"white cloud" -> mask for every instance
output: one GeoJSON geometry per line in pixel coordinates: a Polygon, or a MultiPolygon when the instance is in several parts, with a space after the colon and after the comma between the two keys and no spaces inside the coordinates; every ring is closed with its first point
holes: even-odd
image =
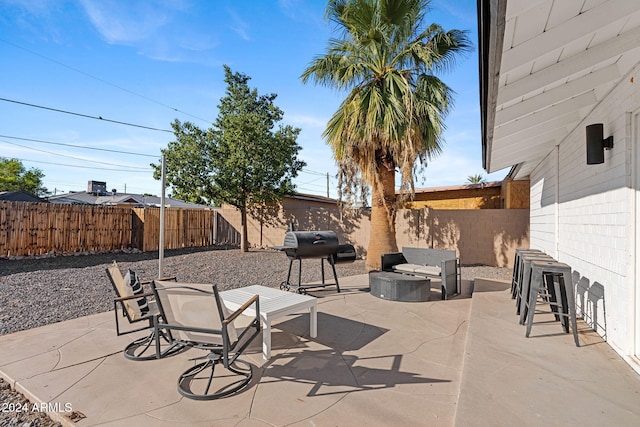
{"type": "Polygon", "coordinates": [[[302,6],[300,0],[278,0],[278,6],[283,14],[292,19],[295,19],[297,14],[302,6]]]}
{"type": "Polygon", "coordinates": [[[231,18],[231,22],[229,24],[229,28],[243,39],[246,40],[250,40],[249,31],[250,27],[248,23],[242,19],[235,11],[228,9],[227,11],[231,18]]]}
{"type": "Polygon", "coordinates": [[[190,18],[187,5],[183,1],[161,0],[132,2],[117,0],[79,0],[92,26],[107,43],[134,47],[140,55],[159,61],[170,62],[189,62],[215,66],[220,62],[203,53],[217,47],[220,42],[215,33],[196,25],[185,25],[184,20],[190,18]]]}
{"type": "Polygon", "coordinates": [[[177,41],[178,45],[183,49],[195,52],[200,52],[208,50],[214,48],[220,44],[219,40],[215,37],[199,34],[183,34],[177,41]]]}
{"type": "Polygon", "coordinates": [[[115,44],[131,44],[149,38],[170,21],[170,11],[152,2],[122,2],[115,0],[81,0],[81,4],[95,28],[108,43],[115,44]]]}
{"type": "Polygon", "coordinates": [[[310,4],[309,2],[305,2],[301,0],[278,0],[278,7],[281,13],[291,20],[306,23],[323,29],[326,28],[326,23],[322,17],[322,11],[325,9],[320,10],[316,4],[310,4]]]}

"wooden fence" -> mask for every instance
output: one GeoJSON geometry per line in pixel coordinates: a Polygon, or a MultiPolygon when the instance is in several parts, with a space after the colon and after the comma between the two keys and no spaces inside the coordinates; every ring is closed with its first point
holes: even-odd
{"type": "MultiPolygon", "coordinates": [[[[165,213],[165,249],[173,249],[193,247],[203,247],[223,243],[235,245],[240,243],[240,235],[217,211],[204,209],[186,209],[166,208],[165,213]]],[[[153,251],[159,249],[160,226],[160,208],[133,208],[133,222],[132,245],[144,251],[153,251]]]]}
{"type": "MultiPolygon", "coordinates": [[[[135,248],[144,251],[159,250],[160,208],[137,208],[41,203],[11,202],[0,201],[0,256],[14,256],[37,255],[53,252],[62,253],[110,251],[128,248],[135,248]]],[[[165,213],[165,249],[209,246],[220,243],[239,244],[240,238],[239,233],[223,218],[214,210],[202,209],[186,209],[166,208],[165,213]]]]}
{"type": "MultiPolygon", "coordinates": [[[[14,256],[37,255],[52,252],[94,252],[133,248],[145,251],[155,251],[159,249],[160,208],[131,208],[0,201],[0,256],[14,256]]],[[[463,264],[482,264],[510,267],[516,247],[528,247],[529,215],[528,209],[440,210],[398,210],[396,229],[398,245],[451,249],[456,250],[463,264]]],[[[298,230],[330,229],[336,231],[341,242],[354,244],[359,255],[366,255],[370,234],[370,223],[368,211],[341,212],[336,206],[329,208],[306,201],[288,201],[279,209],[260,219],[249,218],[248,229],[249,242],[252,246],[266,247],[281,245],[289,224],[293,222],[298,230]]],[[[240,213],[229,206],[218,210],[166,208],[165,213],[165,249],[211,246],[222,243],[239,245],[240,213]]]]}
{"type": "Polygon", "coordinates": [[[132,217],[130,209],[81,205],[70,205],[43,203],[9,202],[3,201],[0,205],[0,255],[9,256],[36,255],[52,252],[62,252],[107,251],[129,247],[131,240],[131,229],[132,217]]]}

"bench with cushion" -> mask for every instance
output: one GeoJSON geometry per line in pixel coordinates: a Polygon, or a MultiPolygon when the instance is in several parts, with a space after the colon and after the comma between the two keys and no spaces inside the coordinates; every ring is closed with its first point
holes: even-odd
{"type": "Polygon", "coordinates": [[[402,274],[417,276],[439,278],[442,283],[442,299],[446,299],[458,293],[459,293],[460,280],[459,259],[457,258],[455,250],[447,250],[423,248],[403,247],[402,252],[386,254],[382,254],[382,270],[402,274]]]}

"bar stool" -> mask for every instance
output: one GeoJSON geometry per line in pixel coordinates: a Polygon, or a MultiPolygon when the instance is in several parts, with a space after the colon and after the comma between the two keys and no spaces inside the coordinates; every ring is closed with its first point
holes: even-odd
{"type": "Polygon", "coordinates": [[[539,254],[544,252],[537,249],[533,249],[517,248],[515,252],[514,264],[513,265],[512,282],[511,287],[512,299],[515,299],[522,268],[522,254],[539,254]]]}
{"type": "Polygon", "coordinates": [[[516,314],[520,315],[519,320],[519,324],[523,325],[526,319],[523,308],[528,300],[531,282],[531,264],[535,261],[555,261],[554,258],[544,253],[526,254],[521,254],[522,266],[520,272],[520,277],[517,284],[516,295],[516,314]]]}
{"type": "Polygon", "coordinates": [[[523,310],[527,320],[526,338],[529,337],[533,322],[538,296],[548,294],[548,303],[556,315],[561,318],[561,323],[565,332],[569,334],[569,323],[570,321],[576,347],[580,346],[578,337],[574,295],[573,290],[573,285],[570,266],[566,264],[553,261],[533,261],[531,264],[531,282],[528,300],[523,310]]]}

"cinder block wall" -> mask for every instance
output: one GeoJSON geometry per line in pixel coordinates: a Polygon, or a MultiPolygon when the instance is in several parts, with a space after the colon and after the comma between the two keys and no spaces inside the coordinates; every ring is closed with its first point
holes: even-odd
{"type": "MultiPolygon", "coordinates": [[[[397,244],[399,249],[405,246],[451,249],[455,249],[464,265],[479,264],[512,268],[515,249],[519,247],[529,247],[529,209],[441,210],[429,209],[409,210],[398,210],[396,221],[397,244]]],[[[370,237],[370,216],[368,210],[349,210],[341,212],[338,207],[325,203],[290,199],[286,199],[281,209],[264,213],[262,221],[258,218],[249,218],[248,237],[251,246],[264,248],[281,245],[292,221],[297,230],[332,230],[336,232],[341,243],[349,243],[355,245],[359,257],[365,256],[370,237]]],[[[220,211],[222,216],[240,232],[240,216],[238,211],[233,208],[224,206],[220,211]]]]}
{"type": "Polygon", "coordinates": [[[501,187],[489,187],[485,188],[478,188],[447,190],[432,192],[416,193],[414,200],[407,203],[406,207],[413,209],[429,208],[436,209],[497,209],[501,208],[501,187]]]}
{"type": "MultiPolygon", "coordinates": [[[[359,256],[364,256],[369,242],[369,228],[370,216],[368,210],[346,210],[341,212],[337,206],[327,203],[305,200],[292,199],[286,198],[281,206],[263,211],[260,215],[248,218],[248,238],[250,246],[266,248],[283,244],[284,237],[292,222],[296,230],[334,230],[338,236],[340,243],[349,243],[355,246],[359,256]]],[[[240,233],[241,227],[241,219],[239,210],[225,204],[219,211],[223,218],[227,221],[240,233]]]]}
{"type": "Polygon", "coordinates": [[[503,202],[502,208],[509,209],[528,209],[530,205],[530,180],[517,180],[505,179],[502,183],[502,188],[501,198],[503,202]]]}
{"type": "Polygon", "coordinates": [[[397,240],[399,249],[403,246],[412,246],[441,249],[455,249],[463,265],[478,264],[512,268],[516,248],[529,248],[529,209],[440,210],[424,209],[422,210],[404,210],[399,212],[396,223],[397,240]]]}

